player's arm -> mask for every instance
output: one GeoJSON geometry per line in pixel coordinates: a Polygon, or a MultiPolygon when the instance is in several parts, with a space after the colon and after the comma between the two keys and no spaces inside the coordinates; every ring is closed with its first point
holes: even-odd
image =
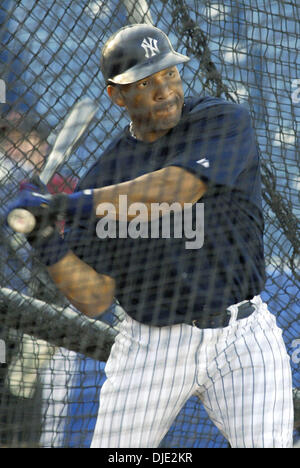
{"type": "MultiPolygon", "coordinates": [[[[147,208],[150,214],[151,203],[166,203],[170,205],[176,203],[183,207],[184,203],[196,203],[204,194],[207,188],[204,182],[198,177],[191,172],[178,166],[174,165],[141,176],[129,181],[96,189],[79,191],[69,195],[65,194],[49,195],[46,196],[29,190],[24,190],[12,203],[7,211],[8,213],[16,208],[35,209],[40,207],[47,206],[48,208],[47,212],[49,217],[62,216],[67,214],[72,217],[72,215],[88,217],[93,214],[97,215],[99,204],[106,204],[108,208],[107,216],[109,216],[109,204],[111,207],[111,213],[114,220],[120,214],[119,203],[121,195],[127,195],[127,206],[136,203],[143,203],[147,208]]],[[[98,216],[104,215],[100,212],[98,216]]]]}
{"type": "Polygon", "coordinates": [[[58,288],[75,307],[81,312],[90,317],[97,316],[106,311],[114,301],[115,283],[111,277],[99,274],[92,268],[80,259],[70,250],[67,254],[56,263],[48,266],[48,271],[51,277],[58,288]]]}
{"type": "Polygon", "coordinates": [[[120,195],[126,195],[128,205],[138,202],[145,204],[149,211],[151,203],[162,203],[164,202],[169,204],[178,203],[183,207],[183,203],[196,203],[204,194],[207,188],[204,182],[190,172],[177,166],[169,166],[167,167],[141,176],[135,179],[119,184],[104,187],[99,189],[95,189],[93,194],[94,200],[94,207],[97,215],[97,207],[102,203],[111,203],[116,211],[117,217],[119,212],[119,199],[120,195]]]}
{"type": "MultiPolygon", "coordinates": [[[[51,277],[58,288],[78,310],[90,317],[96,316],[107,310],[113,301],[115,288],[115,284],[113,279],[107,276],[99,274],[92,268],[73,253],[68,244],[58,231],[54,228],[54,219],[45,215],[39,215],[40,221],[31,233],[27,237],[29,243],[31,244],[40,260],[47,268],[51,277]],[[48,234],[45,234],[43,227],[43,216],[47,219],[45,224],[48,234]]],[[[35,209],[44,206],[43,210],[47,212],[46,208],[51,200],[51,196],[46,196],[34,191],[29,188],[22,190],[20,194],[7,209],[7,214],[13,209],[20,207],[35,209]]]]}

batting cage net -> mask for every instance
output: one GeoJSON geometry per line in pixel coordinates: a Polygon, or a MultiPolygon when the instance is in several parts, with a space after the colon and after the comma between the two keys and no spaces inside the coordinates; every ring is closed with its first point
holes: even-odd
{"type": "MultiPolygon", "coordinates": [[[[221,203],[204,199],[214,214],[208,237],[204,226],[204,241],[216,246],[217,258],[204,257],[203,238],[195,238],[194,226],[190,226],[194,239],[185,231],[190,248],[185,247],[174,223],[173,243],[167,237],[150,239],[137,220],[118,242],[108,228],[75,213],[71,221],[60,220],[59,230],[71,233],[70,244],[77,255],[102,274],[112,274],[118,286],[115,303],[98,318],[90,318],[82,314],[55,285],[42,261],[24,235],[13,231],[5,224],[5,209],[16,196],[22,183],[41,171],[69,112],[78,101],[88,97],[98,104],[97,113],[68,157],[47,184],[48,192],[72,194],[74,190],[107,186],[127,181],[162,168],[191,164],[189,174],[200,172],[212,191],[230,186],[231,205],[236,223],[242,222],[243,190],[250,192],[257,226],[262,226],[257,207],[256,176],[252,174],[251,187],[243,175],[247,171],[238,157],[250,154],[249,146],[257,142],[261,159],[266,279],[262,297],[282,329],[292,368],[295,412],[294,442],[299,440],[300,338],[299,276],[299,137],[300,111],[299,39],[300,7],[297,0],[216,1],[184,0],[153,1],[113,0],[2,0],[0,8],[0,103],[1,108],[0,177],[1,210],[0,293],[0,447],[90,447],[97,417],[100,391],[106,379],[104,367],[127,310],[136,319],[155,325],[180,323],[178,308],[184,310],[186,322],[195,318],[193,311],[204,294],[212,305],[219,297],[224,270],[229,270],[231,289],[221,292],[227,305],[236,288],[242,291],[255,281],[250,251],[247,255],[247,232],[241,232],[246,247],[230,255],[224,246],[225,228],[232,217],[221,203]],[[189,115],[166,149],[154,149],[151,160],[128,130],[129,118],[125,108],[112,102],[106,91],[106,84],[99,68],[102,47],[111,35],[123,26],[135,23],[153,24],[166,33],[176,51],[191,58],[178,65],[189,115]],[[211,268],[212,263],[216,268],[211,281],[195,283],[193,279],[197,268],[211,268]],[[127,143],[113,148],[118,159],[109,159],[110,144],[126,126],[127,143]],[[214,153],[224,152],[226,163],[223,167],[209,168],[214,153]],[[95,165],[105,150],[105,159],[101,174],[91,178],[95,165]],[[244,186],[239,188],[229,164],[236,164],[244,186]],[[203,131],[203,146],[195,161],[194,155],[199,135],[203,131]],[[227,102],[225,111],[219,115],[220,98],[227,102]],[[253,136],[248,131],[249,115],[254,129],[253,136]],[[182,163],[183,153],[192,160],[182,163]],[[206,127],[207,115],[212,126],[206,127]]],[[[164,435],[159,447],[199,448],[203,447],[222,448],[230,445],[208,415],[198,396],[191,394],[164,435]]],[[[155,41],[146,36],[143,48],[150,58],[158,53],[155,41]]],[[[160,381],[169,380],[169,385],[179,385],[168,373],[168,360],[166,356],[160,381]]],[[[261,256],[260,245],[256,242],[254,255],[261,256]]],[[[183,341],[180,353],[184,356],[186,349],[183,341]]],[[[82,281],[81,287],[88,290],[89,285],[82,281]]],[[[164,109],[156,115],[164,116],[164,109]]],[[[199,220],[204,213],[199,209],[199,220]]]]}

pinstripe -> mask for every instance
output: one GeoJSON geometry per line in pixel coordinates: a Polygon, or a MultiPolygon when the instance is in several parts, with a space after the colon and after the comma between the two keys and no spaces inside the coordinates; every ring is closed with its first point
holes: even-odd
{"type": "MultiPolygon", "coordinates": [[[[287,401],[292,401],[288,399],[288,393],[286,397],[285,394],[287,393],[287,389],[291,389],[290,390],[291,393],[292,382],[291,384],[292,380],[291,372],[289,372],[289,377],[287,382],[283,381],[283,392],[282,413],[282,420],[284,419],[284,415],[285,413],[284,408],[287,403],[287,401]]],[[[286,376],[287,369],[290,368],[288,364],[285,368],[284,361],[285,361],[287,360],[287,356],[282,354],[282,347],[283,346],[278,343],[278,347],[280,352],[281,360],[282,364],[283,378],[286,376]]],[[[290,420],[294,419],[293,418],[293,405],[290,404],[288,407],[290,420]]],[[[282,344],[282,337],[280,334],[280,341],[282,344]]],[[[278,337],[277,335],[277,339],[278,341],[278,337]]]]}
{"type": "MultiPolygon", "coordinates": [[[[291,389],[291,379],[288,379],[288,382],[285,382],[286,371],[286,367],[283,362],[287,360],[287,355],[283,353],[282,338],[280,333],[280,337],[276,329],[276,334],[274,328],[271,328],[271,333],[274,338],[277,345],[277,349],[278,353],[276,355],[280,356],[281,369],[282,383],[280,386],[282,393],[281,421],[283,426],[285,410],[284,412],[285,402],[289,401],[286,389],[289,388],[291,389]]],[[[275,391],[277,397],[277,389],[279,385],[276,381],[276,379],[279,373],[275,371],[279,369],[279,360],[276,360],[274,355],[273,348],[269,341],[267,334],[264,331],[267,342],[268,341],[274,360],[274,366],[275,391]],[[275,365],[276,361],[276,367],[275,365]]],[[[275,416],[276,398],[274,398],[274,405],[273,416],[274,414],[273,420],[275,424],[275,416]]],[[[289,410],[289,415],[291,415],[291,404],[288,408],[289,410]]],[[[275,438],[275,428],[273,427],[274,440],[275,438]]],[[[291,419],[291,416],[288,417],[291,419]]]]}
{"type": "MultiPolygon", "coordinates": [[[[205,363],[206,361],[205,369],[204,384],[203,386],[205,390],[202,394],[201,391],[201,384],[199,381],[199,389],[197,393],[199,398],[201,399],[204,406],[207,412],[218,427],[223,433],[223,428],[221,427],[219,419],[217,422],[216,410],[212,415],[213,401],[209,389],[212,388],[214,393],[215,399],[217,403],[219,412],[221,415],[221,410],[218,401],[216,397],[216,392],[214,386],[214,381],[212,377],[209,372],[210,360],[208,356],[209,352],[209,348],[204,346],[203,347],[203,351],[205,354],[205,363]]],[[[203,344],[203,333],[201,337],[202,338],[199,347],[203,344]]],[[[199,350],[196,355],[196,361],[200,354],[199,350]]]]}
{"type": "MultiPolygon", "coordinates": [[[[113,421],[108,419],[108,416],[106,412],[105,412],[103,416],[104,420],[103,421],[104,424],[111,424],[109,425],[111,433],[113,434],[113,421]]],[[[112,385],[113,385],[113,374],[108,382],[108,379],[104,384],[102,388],[104,391],[109,384],[112,385]]],[[[120,372],[121,360],[118,360],[117,363],[114,374],[118,374],[120,372]]],[[[122,351],[124,349],[124,345],[122,342],[121,350],[121,354],[122,358],[124,358],[124,354],[122,351]]],[[[114,345],[114,347],[112,349],[112,354],[113,356],[114,349],[116,345],[114,345]]],[[[105,370],[107,373],[107,366],[106,365],[105,370]]]]}
{"type": "MultiPolygon", "coordinates": [[[[165,374],[163,372],[162,377],[161,384],[159,393],[159,397],[157,399],[156,409],[158,409],[159,404],[161,395],[163,391],[163,386],[165,378],[165,374]]],[[[151,426],[150,433],[153,431],[153,427],[156,421],[153,418],[151,426]]],[[[171,329],[170,328],[168,340],[168,344],[170,344],[170,342],[171,336],[170,338],[171,333],[171,329]]],[[[166,363],[167,361],[168,355],[170,348],[170,346],[167,346],[167,350],[166,363]]],[[[176,373],[176,361],[174,367],[176,373]]],[[[171,390],[173,387],[172,383],[170,386],[171,390]]],[[[157,348],[157,352],[159,352],[158,347],[157,348]]],[[[156,369],[153,369],[153,373],[155,370],[156,369]]],[[[167,405],[165,408],[166,411],[167,407],[167,405]]],[[[149,396],[150,398],[150,393],[149,396]]]]}
{"type": "MultiPolygon", "coordinates": [[[[264,357],[264,353],[262,347],[261,347],[257,338],[254,330],[251,328],[254,340],[256,341],[257,345],[260,350],[260,354],[263,364],[263,372],[264,390],[263,394],[262,411],[263,416],[262,417],[262,429],[261,433],[262,439],[262,447],[265,447],[264,432],[265,427],[264,420],[265,422],[265,418],[264,413],[265,415],[266,394],[267,389],[266,386],[266,366],[264,357]]],[[[275,368],[275,362],[273,353],[271,348],[271,354],[273,358],[274,366],[275,368]]],[[[262,376],[262,374],[260,371],[259,375],[262,376]]],[[[273,414],[273,421],[274,419],[274,412],[273,414]]],[[[275,376],[275,381],[276,379],[276,374],[275,376]]],[[[275,387],[276,389],[276,384],[275,387]]],[[[254,431],[254,426],[253,429],[254,431]]]]}
{"type": "MultiPolygon", "coordinates": [[[[100,400],[100,413],[102,408],[104,408],[101,415],[102,423],[103,425],[107,425],[106,430],[111,436],[111,442],[115,447],[119,446],[121,440],[120,438],[122,434],[121,432],[114,429],[113,423],[118,419],[118,426],[121,427],[126,415],[123,410],[122,414],[115,411],[113,419],[110,414],[117,408],[119,403],[123,396],[122,390],[119,391],[126,376],[123,372],[123,368],[128,368],[128,364],[130,359],[130,354],[134,348],[135,340],[130,343],[128,350],[126,348],[123,335],[120,333],[117,338],[115,344],[112,349],[111,356],[114,365],[108,366],[107,362],[106,370],[108,379],[103,385],[101,393],[105,395],[105,391],[112,398],[108,399],[108,405],[101,405],[101,397],[100,400]],[[117,382],[117,387],[114,381],[117,375],[121,376],[120,382],[117,382]],[[118,441],[114,440],[118,436],[118,441]]],[[[137,358],[139,354],[137,349],[135,356],[137,358]]],[[[134,336],[134,330],[132,326],[132,336],[134,336]]],[[[129,396],[127,392],[127,399],[129,396]]]]}
{"type": "MultiPolygon", "coordinates": [[[[269,339],[265,332],[266,338],[268,342],[273,355],[274,361],[275,387],[274,410],[273,408],[274,414],[274,418],[273,420],[275,425],[275,416],[276,412],[275,411],[277,396],[278,391],[277,391],[279,384],[277,384],[277,380],[278,375],[281,375],[282,383],[282,385],[280,385],[282,393],[282,404],[281,421],[283,421],[284,420],[283,415],[283,411],[284,401],[286,401],[285,395],[285,384],[284,379],[285,371],[283,363],[282,349],[282,345],[279,344],[277,333],[275,335],[273,328],[271,328],[271,334],[274,336],[276,344],[277,344],[280,358],[281,368],[281,372],[275,372],[275,369],[279,370],[279,360],[275,359],[275,356],[273,350],[273,346],[269,343],[269,339]],[[275,364],[276,361],[276,366],[275,364]]],[[[274,439],[275,441],[275,427],[273,427],[273,431],[274,439]]]]}
{"type": "MultiPolygon", "coordinates": [[[[137,402],[141,394],[141,397],[146,396],[146,400],[147,402],[145,406],[145,413],[147,408],[149,408],[149,402],[151,402],[152,391],[153,387],[154,374],[156,370],[154,365],[152,368],[152,373],[150,378],[149,374],[147,373],[147,369],[146,365],[143,365],[141,380],[141,384],[138,389],[137,402]],[[144,388],[143,388],[144,374],[146,374],[146,378],[149,386],[148,394],[145,394],[144,388]]],[[[159,362],[158,358],[159,352],[159,348],[161,337],[161,330],[158,330],[158,337],[156,342],[155,357],[155,362],[159,362]]],[[[150,347],[152,347],[152,331],[149,327],[149,337],[147,341],[149,344],[147,348],[146,354],[144,358],[144,362],[146,362],[150,351],[150,347]]],[[[140,436],[141,440],[140,441],[141,446],[145,445],[142,440],[143,433],[140,431],[140,436]]],[[[145,424],[147,425],[147,420],[144,415],[145,424]]],[[[138,436],[133,430],[133,436],[138,436]]],[[[136,413],[133,417],[133,423],[136,416],[136,413]]],[[[151,354],[153,351],[151,348],[151,354]]],[[[152,422],[153,423],[154,419],[152,422]]]]}
{"type": "MultiPolygon", "coordinates": [[[[124,417],[124,411],[121,416],[120,425],[122,425],[124,417]]],[[[120,359],[118,366],[119,369],[120,367],[120,365],[121,361],[120,359]]],[[[129,358],[129,352],[127,355],[127,361],[129,358]]],[[[136,353],[136,358],[138,354],[139,353],[136,353]]],[[[119,438],[121,435],[120,433],[119,438]]],[[[125,378],[125,376],[122,377],[125,378]]],[[[128,399],[128,394],[127,397],[128,399]]],[[[132,348],[132,345],[131,346],[132,348]]],[[[129,350],[130,352],[130,349],[129,350]]],[[[126,404],[126,401],[125,402],[126,404]]]]}
{"type": "MultiPolygon", "coordinates": [[[[273,363],[274,373],[273,371],[274,383],[274,399],[272,415],[273,426],[272,430],[273,436],[273,447],[274,449],[275,439],[275,430],[274,426],[276,418],[275,407],[276,409],[277,391],[277,372],[275,372],[275,368],[278,369],[278,362],[276,366],[276,362],[275,357],[274,355],[272,346],[269,339],[268,338],[264,329],[262,327],[262,332],[265,336],[266,344],[267,342],[269,347],[269,351],[268,356],[272,357],[273,363]]],[[[265,411],[265,399],[264,402],[263,408],[264,408],[262,421],[263,425],[266,418],[266,417],[264,413],[265,411]]],[[[266,371],[264,367],[264,371],[265,383],[266,381],[266,371]]],[[[263,440],[263,447],[265,447],[266,443],[265,438],[263,440]]],[[[264,396],[265,398],[266,390],[266,382],[265,384],[265,389],[264,396]]],[[[263,353],[261,350],[262,360],[263,358],[263,353]]],[[[264,433],[262,430],[262,435],[264,438],[264,433]]],[[[270,368],[269,367],[268,372],[270,372],[270,368]]],[[[258,347],[259,345],[257,341],[258,347]]]]}
{"type": "MultiPolygon", "coordinates": [[[[230,370],[231,372],[232,389],[233,395],[233,399],[236,400],[235,391],[235,386],[233,370],[231,366],[230,361],[228,358],[228,354],[225,348],[224,354],[230,370]]],[[[235,440],[237,440],[236,418],[236,409],[237,411],[236,405],[233,405],[233,428],[235,435],[235,440]]],[[[231,433],[230,429],[229,431],[229,435],[231,433]]],[[[228,345],[227,346],[228,348],[228,345]]]]}
{"type": "MultiPolygon", "coordinates": [[[[216,369],[218,370],[219,374],[219,382],[221,382],[222,392],[222,396],[218,395],[218,397],[223,405],[224,402],[225,409],[224,413],[226,413],[227,417],[226,419],[223,415],[223,419],[224,425],[226,429],[227,436],[231,439],[230,434],[230,429],[228,423],[224,423],[229,421],[229,409],[227,400],[226,396],[227,392],[225,390],[225,380],[222,376],[222,369],[219,365],[216,357],[214,360],[216,364],[216,369]]],[[[218,357],[217,346],[215,346],[216,354],[218,357]]]]}
{"type": "MultiPolygon", "coordinates": [[[[134,342],[140,343],[140,339],[138,339],[131,343],[128,350],[125,367],[127,368],[128,366],[127,364],[129,360],[131,353],[131,352],[134,348],[134,342]]],[[[133,378],[133,371],[140,353],[139,352],[140,345],[138,345],[134,358],[134,364],[131,371],[130,380],[134,379],[133,378]]],[[[123,411],[120,423],[121,428],[125,416],[127,415],[123,411]]],[[[135,335],[135,331],[133,327],[133,325],[131,325],[131,331],[133,338],[135,335]]],[[[127,401],[130,396],[128,392],[127,393],[125,403],[126,406],[127,401]]],[[[125,379],[125,375],[123,373],[123,379],[125,379]]],[[[139,332],[139,338],[142,336],[139,332]]],[[[119,436],[120,438],[122,434],[120,432],[119,436]]],[[[140,328],[138,331],[140,332],[140,328]]]]}
{"type": "Polygon", "coordinates": [[[255,313],[247,319],[235,321],[223,329],[200,329],[184,324],[168,327],[150,327],[128,319],[114,345],[108,365],[108,384],[103,386],[100,398],[104,399],[99,416],[92,446],[103,447],[157,447],[186,400],[194,394],[200,396],[209,415],[233,447],[249,447],[290,446],[292,437],[291,371],[287,369],[288,357],[281,337],[264,305],[257,299],[255,303],[255,313]],[[278,426],[284,435],[279,434],[278,426]]]}
{"type": "MultiPolygon", "coordinates": [[[[159,347],[161,336],[161,330],[159,330],[159,336],[155,353],[156,353],[156,357],[155,361],[157,362],[158,361],[157,356],[159,352],[159,347]]],[[[154,374],[157,369],[153,366],[151,382],[151,385],[152,386],[154,374]]],[[[148,407],[149,402],[151,395],[151,388],[150,386],[150,390],[148,394],[147,404],[146,407],[148,407]]],[[[164,374],[162,374],[162,380],[159,394],[161,394],[164,378],[164,374]]],[[[153,425],[155,422],[154,418],[152,421],[151,427],[153,427],[153,425]]],[[[157,406],[159,402],[159,399],[157,399],[157,406]]],[[[169,337],[168,344],[170,341],[170,335],[169,337]]],[[[167,348],[168,349],[169,349],[168,345],[167,348]]],[[[151,342],[151,340],[148,341],[151,342]]],[[[151,329],[150,332],[151,334],[151,329]]]]}
{"type": "MultiPolygon", "coordinates": [[[[256,400],[263,401],[262,409],[264,408],[265,396],[265,390],[263,393],[263,399],[260,398],[256,391],[256,387],[259,387],[261,380],[265,381],[266,369],[263,357],[262,349],[259,345],[255,331],[251,325],[248,333],[244,333],[241,337],[244,343],[243,350],[239,351],[237,347],[238,341],[236,343],[234,347],[235,353],[239,358],[239,363],[243,378],[243,382],[242,386],[243,390],[243,400],[242,410],[243,418],[241,426],[242,427],[241,442],[239,438],[232,442],[232,446],[247,447],[256,447],[257,428],[256,425],[257,414],[256,409],[257,405],[256,400]],[[253,339],[256,342],[260,351],[259,356],[259,362],[256,362],[257,358],[254,359],[255,355],[255,350],[251,343],[253,339]],[[252,366],[245,366],[246,360],[246,352],[251,365],[252,366]],[[248,389],[246,399],[244,396],[245,389],[248,389]],[[261,358],[263,362],[261,366],[261,358]],[[245,411],[247,415],[245,419],[245,411]],[[245,371],[247,372],[245,376],[245,371]],[[250,388],[250,383],[252,384],[250,388]]],[[[261,411],[261,407],[259,403],[259,407],[261,411]]]]}
{"type": "MultiPolygon", "coordinates": [[[[133,380],[134,376],[134,369],[135,369],[137,365],[137,361],[140,355],[140,350],[141,344],[140,346],[142,336],[141,331],[141,327],[138,327],[138,333],[139,333],[137,341],[138,345],[134,359],[131,372],[131,380],[133,380]]],[[[132,437],[134,437],[135,436],[134,431],[134,427],[132,426],[130,438],[130,441],[132,441],[132,437]]],[[[133,337],[135,335],[133,323],[132,322],[131,328],[132,332],[131,331],[133,337]]],[[[137,400],[142,389],[141,386],[139,386],[138,389],[137,400]]],[[[127,399],[130,398],[130,394],[128,391],[127,395],[127,399]]],[[[150,340],[150,336],[151,332],[149,329],[149,342],[150,340]]],[[[128,357],[129,358],[130,356],[130,350],[129,348],[128,357]]],[[[144,373],[145,368],[144,366],[143,371],[144,373]]]]}
{"type": "Polygon", "coordinates": [[[210,368],[213,368],[212,363],[215,363],[215,359],[211,360],[209,356],[210,348],[209,346],[205,346],[204,339],[202,346],[205,350],[206,354],[206,358],[207,366],[206,364],[204,383],[205,393],[200,397],[210,417],[215,423],[221,432],[225,435],[224,418],[221,407],[221,399],[219,399],[217,392],[217,387],[215,384],[214,374],[212,371],[210,374],[210,368]]]}
{"type": "MultiPolygon", "coordinates": [[[[245,439],[245,419],[244,415],[245,407],[245,392],[244,394],[246,387],[245,382],[244,369],[241,362],[241,359],[237,351],[237,349],[235,343],[233,343],[233,349],[235,353],[237,360],[238,360],[241,371],[242,393],[242,400],[241,409],[242,419],[241,423],[242,431],[242,436],[243,442],[245,439]]],[[[236,439],[237,441],[237,432],[235,429],[236,439]]],[[[235,335],[236,339],[237,339],[236,333],[235,335]]],[[[235,424],[236,426],[236,422],[235,420],[235,424]]]]}
{"type": "MultiPolygon", "coordinates": [[[[181,389],[178,393],[178,395],[177,400],[173,402],[174,406],[177,407],[184,389],[184,385],[186,381],[187,373],[188,360],[189,354],[192,338],[192,333],[190,333],[189,345],[188,346],[187,351],[185,355],[185,361],[183,366],[184,372],[181,389]]],[[[180,329],[180,337],[178,341],[178,345],[179,345],[177,349],[175,365],[174,367],[175,371],[172,376],[172,379],[170,387],[171,389],[174,388],[175,382],[175,375],[177,367],[179,354],[181,348],[180,347],[180,343],[183,333],[183,327],[181,324],[180,329]]],[[[194,382],[191,382],[191,389],[193,386],[194,382]]],[[[166,406],[165,411],[166,413],[167,407],[167,406],[166,406]]]]}
{"type": "MultiPolygon", "coordinates": [[[[274,383],[275,381],[274,389],[275,395],[274,395],[273,414],[273,441],[275,441],[275,430],[274,426],[275,422],[275,416],[276,416],[275,412],[277,395],[277,372],[275,372],[275,369],[278,368],[278,362],[276,366],[276,361],[272,346],[271,345],[269,340],[264,330],[264,333],[266,340],[268,343],[270,348],[270,352],[273,358],[274,366],[274,383]]],[[[282,391],[284,392],[284,387],[283,385],[282,391]]],[[[284,369],[281,369],[281,373],[283,370],[284,369]]]]}
{"type": "MultiPolygon", "coordinates": [[[[252,438],[252,444],[254,445],[253,425],[254,411],[254,394],[255,382],[255,378],[253,362],[250,350],[246,342],[245,337],[243,337],[243,338],[245,345],[245,349],[247,349],[249,357],[251,362],[252,380],[252,392],[251,397],[252,395],[251,404],[252,409],[251,412],[251,418],[252,438]]],[[[245,435],[244,433],[243,447],[246,447],[246,444],[245,435]]]]}
{"type": "MultiPolygon", "coordinates": [[[[193,382],[187,379],[187,375],[189,352],[190,347],[192,339],[192,334],[190,331],[189,338],[189,344],[187,348],[187,352],[185,355],[185,360],[184,364],[180,361],[179,357],[180,351],[180,341],[182,340],[182,336],[188,331],[183,325],[180,325],[180,334],[178,342],[176,357],[174,368],[174,372],[172,374],[172,382],[170,388],[169,398],[166,402],[164,411],[162,416],[162,420],[168,421],[170,419],[166,413],[173,407],[174,408],[173,415],[173,419],[175,418],[183,405],[187,401],[188,397],[192,395],[193,382]],[[183,367],[184,372],[181,385],[180,390],[178,388],[175,381],[175,377],[178,371],[178,369],[180,373],[183,367]],[[172,390],[177,387],[177,398],[173,400],[171,397],[172,390]],[[179,370],[178,368],[179,363],[179,370]]],[[[165,429],[160,431],[160,438],[158,444],[163,437],[167,431],[168,427],[167,426],[161,426],[161,429],[165,429]]],[[[172,421],[167,425],[170,426],[172,421]]]]}
{"type": "MultiPolygon", "coordinates": [[[[234,360],[237,355],[241,373],[237,375],[241,382],[243,395],[247,387],[248,390],[247,397],[243,396],[242,405],[242,415],[240,419],[243,430],[240,434],[242,441],[239,441],[237,446],[249,446],[244,428],[250,432],[252,442],[250,446],[268,446],[269,442],[265,442],[264,437],[269,428],[264,427],[266,422],[279,421],[282,417],[282,412],[280,407],[280,413],[270,410],[270,403],[266,404],[266,397],[269,388],[274,387],[273,382],[276,386],[276,392],[280,389],[280,393],[286,405],[288,400],[285,395],[287,388],[291,388],[290,382],[286,382],[281,380],[282,370],[282,358],[288,359],[284,348],[278,339],[275,332],[275,339],[281,351],[274,350],[269,340],[273,341],[273,329],[269,327],[268,323],[259,330],[259,322],[251,325],[248,333],[242,335],[244,352],[240,347],[236,334],[232,339],[233,346],[231,351],[231,343],[226,343],[224,352],[228,363],[230,355],[234,360]],[[252,366],[243,368],[240,358],[244,361],[246,356],[243,352],[248,354],[248,358],[252,366]],[[251,415],[251,424],[245,417],[244,409],[247,411],[248,417],[251,415]],[[249,392],[249,382],[253,381],[253,392],[249,392]],[[244,372],[247,368],[250,372],[245,380],[244,372]],[[267,367],[265,355],[270,363],[267,367]],[[275,355],[281,359],[276,362],[275,355]],[[250,403],[250,411],[247,407],[250,403]],[[255,344],[254,349],[251,343],[255,344]],[[259,435],[260,441],[257,440],[259,435]]],[[[280,442],[273,431],[272,441],[274,446],[278,446],[280,442]]],[[[219,391],[222,399],[224,385],[227,390],[226,382],[219,391]]],[[[232,428],[234,428],[235,420],[231,413],[231,420],[232,428]]],[[[286,410],[289,410],[288,405],[284,414],[286,419],[287,414],[286,410]]],[[[226,437],[230,438],[229,431],[226,437]]],[[[229,374],[230,379],[233,377],[229,374]]]]}

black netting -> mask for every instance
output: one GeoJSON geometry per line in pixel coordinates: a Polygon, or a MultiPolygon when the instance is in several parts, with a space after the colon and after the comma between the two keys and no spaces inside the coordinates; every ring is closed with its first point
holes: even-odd
{"type": "MultiPolygon", "coordinates": [[[[262,295],[282,330],[292,366],[295,407],[299,412],[299,399],[295,398],[300,387],[299,362],[300,358],[299,255],[299,133],[300,111],[299,36],[300,8],[296,1],[263,0],[223,1],[177,0],[145,2],[110,0],[81,1],[77,0],[3,0],[0,7],[0,94],[1,126],[0,171],[1,217],[9,202],[15,197],[20,183],[42,167],[50,148],[34,138],[28,128],[32,128],[52,145],[69,111],[77,101],[88,96],[98,103],[99,109],[84,136],[48,187],[53,192],[71,192],[122,128],[129,123],[123,108],[113,105],[105,90],[106,86],[99,68],[101,48],[112,33],[129,23],[151,22],[167,33],[176,51],[192,58],[180,67],[185,95],[223,98],[232,103],[238,103],[249,110],[261,156],[265,252],[267,279],[262,295]],[[23,129],[19,135],[7,130],[7,119],[16,128],[23,129]],[[28,146],[17,147],[23,136],[28,146]],[[7,159],[8,148],[13,148],[13,156],[7,159]]],[[[99,393],[105,379],[104,365],[124,313],[117,304],[98,321],[83,317],[58,290],[22,235],[14,234],[4,226],[1,230],[0,273],[0,446],[50,446],[89,447],[97,414],[99,393]]],[[[228,447],[227,442],[209,418],[197,397],[191,397],[187,402],[161,443],[161,447],[228,447]]],[[[171,252],[164,246],[155,252],[151,245],[143,251],[143,256],[131,258],[127,264],[126,249],[123,245],[113,251],[113,266],[120,272],[126,268],[139,274],[138,264],[148,262],[154,267],[132,283],[119,273],[123,300],[126,305],[139,279],[141,284],[140,305],[148,301],[147,288],[157,275],[164,284],[173,272],[155,270],[161,259],[171,252]]],[[[112,261],[104,244],[103,250],[92,249],[93,256],[102,254],[103,263],[112,261]]],[[[105,186],[115,181],[109,173],[100,180],[105,186]]],[[[82,256],[87,248],[85,236],[78,242],[82,256]]],[[[159,305],[164,304],[164,291],[156,293],[159,305]]],[[[178,287],[176,301],[185,292],[178,287]]],[[[153,317],[157,317],[158,310],[151,304],[153,317]]],[[[196,296],[192,286],[188,300],[196,296]]],[[[294,439],[298,441],[299,435],[295,426],[294,439]]]]}

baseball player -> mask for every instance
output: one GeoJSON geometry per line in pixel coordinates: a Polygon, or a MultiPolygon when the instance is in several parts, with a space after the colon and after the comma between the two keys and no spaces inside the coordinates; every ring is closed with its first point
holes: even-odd
{"type": "Polygon", "coordinates": [[[188,57],[175,52],[167,36],[159,29],[145,24],[124,27],[109,39],[102,50],[101,69],[107,85],[107,91],[114,104],[125,108],[131,122],[110,145],[79,183],[78,191],[72,195],[48,197],[27,191],[22,192],[10,208],[48,206],[43,212],[51,214],[62,211],[74,219],[64,240],[56,234],[41,240],[37,229],[31,240],[54,280],[71,302],[86,314],[95,316],[103,312],[116,296],[126,313],[105,369],[107,378],[101,390],[100,409],[91,447],[157,447],[188,398],[196,394],[202,401],[210,417],[233,447],[292,447],[293,413],[291,374],[289,358],[274,317],[259,297],[265,282],[263,243],[263,226],[259,156],[248,112],[244,107],[213,97],[185,97],[177,65],[189,61],[188,57]]]}

